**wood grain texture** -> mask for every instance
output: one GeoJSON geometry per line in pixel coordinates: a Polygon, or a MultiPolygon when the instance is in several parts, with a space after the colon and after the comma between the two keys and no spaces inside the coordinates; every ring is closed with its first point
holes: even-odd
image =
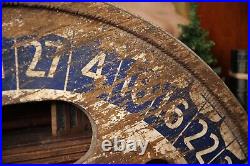
{"type": "MultiPolygon", "coordinates": [[[[61,55],[63,51],[52,54],[56,56],[60,55],[70,59],[63,61],[64,65],[70,67],[71,74],[67,75],[66,79],[61,78],[53,78],[57,84],[52,88],[48,88],[55,83],[46,77],[39,78],[46,83],[37,82],[37,78],[20,78],[20,89],[4,86],[3,104],[11,104],[31,101],[54,100],[70,101],[85,111],[91,122],[93,130],[93,137],[90,149],[87,154],[79,159],[76,163],[144,163],[155,158],[164,159],[171,163],[224,163],[228,154],[233,162],[238,163],[245,161],[247,157],[247,114],[216,74],[187,47],[167,33],[145,21],[130,14],[105,3],[14,3],[5,5],[3,20],[4,24],[3,31],[5,38],[16,38],[33,34],[36,41],[51,40],[56,37],[62,40],[63,48],[68,54],[61,55]],[[100,145],[104,139],[111,139],[117,136],[126,139],[136,139],[149,140],[150,143],[146,153],[138,158],[137,152],[103,152],[100,145]],[[178,123],[172,121],[173,112],[178,112],[178,123]],[[199,135],[189,141],[183,141],[188,137],[199,135]],[[68,79],[66,90],[61,88],[68,79]],[[34,18],[42,18],[38,23],[34,18]],[[26,86],[28,85],[38,89],[35,90],[26,86]],[[106,80],[112,75],[112,81],[106,80]],[[23,24],[18,23],[20,18],[23,24]]],[[[60,73],[67,74],[62,64],[54,74],[60,73]]],[[[28,63],[20,64],[21,72],[25,72],[28,63]]],[[[4,56],[6,64],[6,52],[13,50],[5,49],[4,56]]],[[[5,64],[4,69],[9,68],[5,64]]],[[[24,43],[20,42],[21,48],[24,43]]]]}

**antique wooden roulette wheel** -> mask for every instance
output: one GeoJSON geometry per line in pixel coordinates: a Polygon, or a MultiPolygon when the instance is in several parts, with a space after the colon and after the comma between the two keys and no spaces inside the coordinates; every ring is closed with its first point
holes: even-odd
{"type": "Polygon", "coordinates": [[[169,163],[244,163],[247,159],[247,114],[225,85],[211,69],[188,48],[179,41],[167,33],[145,21],[109,4],[103,3],[3,3],[2,67],[3,99],[3,161],[7,163],[66,163],[70,162],[83,163],[145,163],[155,160],[163,160],[169,163]],[[143,155],[139,155],[137,151],[125,151],[121,152],[105,151],[101,148],[103,140],[112,139],[117,137],[127,140],[140,140],[148,141],[147,149],[143,155]]]}

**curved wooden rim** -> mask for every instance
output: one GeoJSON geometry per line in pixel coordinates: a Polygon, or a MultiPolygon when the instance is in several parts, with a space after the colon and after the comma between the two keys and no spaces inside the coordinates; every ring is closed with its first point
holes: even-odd
{"type": "Polygon", "coordinates": [[[209,99],[214,102],[213,105],[227,117],[225,121],[235,136],[247,156],[248,125],[247,114],[237,100],[219,77],[192,51],[177,39],[166,32],[141,19],[107,3],[3,3],[3,7],[15,7],[39,9],[55,11],[83,17],[99,21],[127,32],[144,41],[150,44],[178,63],[198,81],[203,85],[210,94],[209,99]],[[130,24],[141,24],[138,26],[134,27],[130,24]],[[91,10],[97,8],[99,10],[91,10]]]}

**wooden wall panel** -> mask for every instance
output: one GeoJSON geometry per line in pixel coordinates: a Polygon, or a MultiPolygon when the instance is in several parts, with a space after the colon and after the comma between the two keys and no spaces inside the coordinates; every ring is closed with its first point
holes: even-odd
{"type": "Polygon", "coordinates": [[[246,49],[248,45],[248,21],[247,17],[248,8],[247,3],[211,3],[198,3],[199,7],[198,8],[198,14],[201,20],[201,26],[210,32],[210,37],[216,44],[213,51],[219,62],[219,65],[222,66],[222,72],[223,76],[228,76],[228,71],[230,68],[230,53],[231,49],[237,48],[246,49]]]}

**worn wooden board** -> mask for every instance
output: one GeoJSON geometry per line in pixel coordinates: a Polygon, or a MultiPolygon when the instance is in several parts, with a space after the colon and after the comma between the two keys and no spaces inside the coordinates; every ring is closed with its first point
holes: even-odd
{"type": "Polygon", "coordinates": [[[32,101],[53,100],[63,100],[73,103],[85,111],[92,123],[93,136],[90,149],[87,154],[79,159],[76,163],[145,163],[153,159],[163,159],[171,163],[241,163],[247,160],[247,114],[222,81],[215,75],[211,69],[188,48],[172,36],[147,22],[113,6],[103,3],[4,3],[3,8],[3,36],[2,59],[3,105],[32,101]],[[138,152],[104,152],[101,148],[102,140],[115,138],[114,137],[125,139],[148,140],[149,144],[144,155],[138,157],[138,152]]]}

